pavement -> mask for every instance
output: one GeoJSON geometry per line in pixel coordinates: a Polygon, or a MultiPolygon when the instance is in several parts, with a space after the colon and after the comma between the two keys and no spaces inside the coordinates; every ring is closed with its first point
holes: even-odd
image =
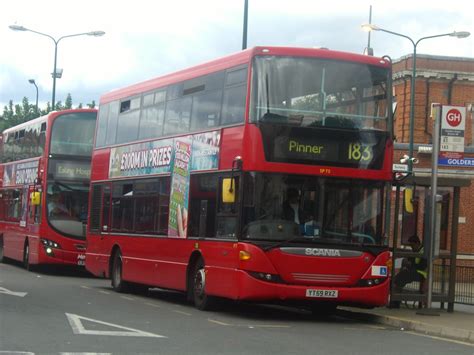
{"type": "Polygon", "coordinates": [[[374,322],[375,323],[393,326],[401,329],[414,331],[428,335],[469,343],[474,345],[474,306],[454,304],[454,312],[448,313],[446,309],[441,309],[440,304],[433,303],[430,311],[436,314],[424,315],[418,314],[419,309],[413,306],[411,301],[408,304],[402,303],[399,309],[387,308],[363,309],[348,307],[344,307],[338,308],[338,313],[342,316],[355,319],[374,322]]]}

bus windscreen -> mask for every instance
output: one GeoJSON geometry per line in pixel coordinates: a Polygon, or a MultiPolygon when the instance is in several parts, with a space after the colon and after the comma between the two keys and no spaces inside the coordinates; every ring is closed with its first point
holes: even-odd
{"type": "Polygon", "coordinates": [[[324,59],[292,57],[259,56],[254,59],[254,67],[251,110],[251,122],[269,122],[277,124],[307,127],[326,127],[386,131],[388,127],[387,85],[391,71],[385,68],[363,64],[324,59]]]}
{"type": "Polygon", "coordinates": [[[294,241],[337,244],[364,245],[382,246],[386,241],[383,236],[383,198],[384,184],[380,182],[358,182],[348,179],[330,179],[319,177],[303,176],[287,174],[252,173],[245,174],[244,224],[242,238],[248,240],[256,240],[280,242],[290,240],[294,241]]]}
{"type": "Polygon", "coordinates": [[[96,123],[96,113],[90,112],[85,113],[71,113],[62,115],[56,118],[53,124],[52,130],[51,141],[50,154],[57,155],[69,155],[90,157],[92,153],[93,140],[96,123]]]}

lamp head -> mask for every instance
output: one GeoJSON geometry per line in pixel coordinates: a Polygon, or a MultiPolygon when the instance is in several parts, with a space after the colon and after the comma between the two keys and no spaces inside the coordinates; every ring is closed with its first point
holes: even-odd
{"type": "Polygon", "coordinates": [[[30,79],[28,80],[30,84],[35,84],[35,80],[34,79],[30,79]]]}
{"type": "Polygon", "coordinates": [[[92,32],[88,32],[87,35],[98,37],[105,35],[105,32],[103,31],[90,31],[92,32]]]}
{"type": "Polygon", "coordinates": [[[381,29],[377,26],[372,24],[362,24],[361,26],[362,30],[366,31],[367,32],[376,31],[381,29]]]}
{"type": "Polygon", "coordinates": [[[8,27],[12,30],[17,31],[28,31],[28,29],[22,26],[16,25],[11,25],[8,27]]]}
{"type": "Polygon", "coordinates": [[[470,36],[470,32],[464,31],[455,31],[449,35],[455,37],[460,38],[465,38],[470,36]]]}

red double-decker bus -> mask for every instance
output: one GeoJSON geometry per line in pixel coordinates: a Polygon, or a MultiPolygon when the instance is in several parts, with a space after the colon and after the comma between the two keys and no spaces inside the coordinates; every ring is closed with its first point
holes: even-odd
{"type": "Polygon", "coordinates": [[[387,59],[320,49],[257,47],[233,55],[106,94],[101,98],[92,163],[90,212],[87,239],[86,268],[95,275],[111,278],[113,288],[119,292],[137,284],[184,291],[198,309],[206,309],[218,298],[267,302],[278,301],[301,303],[318,310],[333,309],[339,304],[377,306],[386,305],[389,287],[387,265],[389,258],[387,209],[392,175],[391,62],[387,59]]]}
{"type": "Polygon", "coordinates": [[[90,175],[90,165],[97,114],[96,109],[76,109],[53,112],[3,131],[0,146],[0,259],[7,258],[23,261],[25,268],[30,269],[32,265],[45,264],[84,265],[86,229],[90,175]]]}

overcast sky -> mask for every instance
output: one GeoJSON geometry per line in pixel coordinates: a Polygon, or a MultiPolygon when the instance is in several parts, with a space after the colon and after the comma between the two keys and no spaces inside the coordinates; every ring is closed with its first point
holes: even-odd
{"type": "MultiPolygon", "coordinates": [[[[28,83],[28,79],[35,79],[39,87],[40,106],[51,100],[54,44],[51,39],[29,32],[11,31],[8,26],[14,24],[48,34],[57,39],[62,36],[98,30],[107,32],[103,37],[80,36],[61,40],[58,46],[58,67],[64,70],[62,78],[57,80],[56,100],[64,102],[67,93],[72,93],[73,104],[99,101],[100,95],[114,89],[142,81],[241,50],[244,0],[136,0],[132,1],[86,0],[77,1],[29,0],[3,0],[0,13],[0,110],[10,99],[19,104],[25,95],[34,104],[36,92],[34,86],[28,83]]],[[[368,22],[369,6],[373,6],[372,23],[386,29],[405,34],[413,39],[455,31],[470,31],[473,35],[465,39],[446,37],[425,40],[418,45],[417,53],[474,58],[474,1],[413,0],[409,1],[365,0],[249,0],[249,16],[248,47],[259,45],[271,45],[321,47],[337,50],[362,53],[367,44],[367,34],[360,29],[360,24],[368,22]]],[[[406,39],[380,32],[372,33],[371,44],[377,56],[388,55],[395,59],[413,52],[413,45],[406,39]]]]}

